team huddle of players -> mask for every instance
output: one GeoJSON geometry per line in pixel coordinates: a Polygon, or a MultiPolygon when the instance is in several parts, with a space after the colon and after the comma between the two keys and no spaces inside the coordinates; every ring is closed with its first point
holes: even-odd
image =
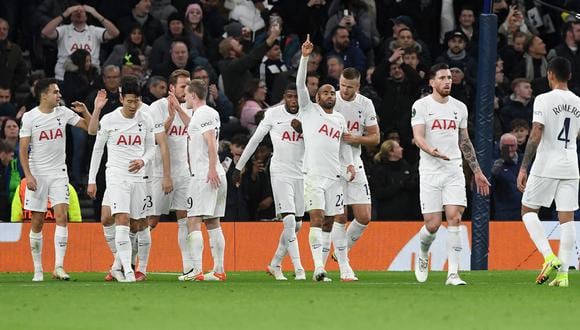
{"type": "MultiPolygon", "coordinates": [[[[36,86],[41,105],[24,115],[21,133],[20,157],[28,181],[24,207],[32,212],[30,242],[34,265],[34,281],[42,281],[42,223],[48,199],[54,207],[56,221],[54,278],[68,280],[63,264],[67,242],[68,181],[65,160],[65,124],[75,125],[96,136],[89,174],[88,196],[95,197],[97,192],[96,177],[106,147],[108,155],[102,221],[105,239],[115,259],[106,279],[128,282],[146,280],[152,230],[157,224],[160,216],[174,210],[178,220],[178,240],[184,266],[180,281],[225,281],[224,257],[225,241],[219,220],[224,216],[227,190],[226,175],[218,157],[220,122],[219,113],[204,103],[209,89],[203,80],[190,80],[189,71],[175,70],[169,78],[170,94],[148,106],[140,101],[140,87],[134,78],[124,78],[121,88],[121,107],[99,119],[101,110],[107,102],[105,91],[98,92],[92,116],[81,102],[73,103],[73,110],[59,105],[60,94],[56,80],[42,79],[36,86]],[[207,228],[214,269],[204,274],[202,259],[204,243],[201,231],[203,222],[207,228]]],[[[313,103],[305,85],[307,61],[314,47],[308,37],[301,49],[302,54],[295,84],[288,84],[281,104],[268,109],[236,165],[232,180],[240,184],[241,172],[263,138],[269,133],[273,146],[270,171],[276,211],[284,225],[275,254],[266,270],[277,280],[286,280],[281,268],[282,259],[288,254],[292,260],[296,280],[306,280],[306,273],[301,262],[296,233],[300,230],[304,213],[309,211],[310,221],[309,243],[314,265],[313,280],[330,282],[324,268],[333,244],[333,257],[339,264],[341,281],[358,281],[348,259],[349,251],[368,226],[371,216],[371,196],[361,157],[361,145],[377,145],[381,138],[372,101],[358,93],[361,75],[356,69],[348,68],[341,74],[338,93],[331,85],[321,85],[313,103]],[[348,205],[352,210],[355,219],[347,226],[348,205]]],[[[578,194],[578,167],[575,138],[580,128],[580,99],[566,89],[571,64],[562,58],[556,58],[548,65],[548,77],[552,91],[538,97],[534,106],[534,124],[518,180],[518,187],[523,191],[522,212],[525,225],[546,261],[536,282],[543,283],[556,271],[556,277],[549,285],[568,287],[567,269],[570,264],[576,236],[571,214],[578,208],[577,199],[565,198],[578,194]],[[537,216],[540,206],[549,206],[554,198],[560,215],[562,237],[559,257],[553,254],[537,216]],[[528,181],[527,173],[537,149],[537,156],[528,181]]],[[[467,129],[468,113],[465,105],[451,96],[451,74],[446,64],[437,64],[431,70],[429,80],[433,92],[412,105],[412,124],[415,144],[420,148],[420,200],[425,225],[419,230],[420,246],[415,265],[415,276],[420,283],[426,281],[428,274],[428,252],[445,215],[447,221],[448,285],[466,285],[459,275],[459,262],[462,251],[460,232],[461,216],[467,203],[461,154],[473,172],[477,193],[489,195],[489,183],[479,166],[467,129]]]]}

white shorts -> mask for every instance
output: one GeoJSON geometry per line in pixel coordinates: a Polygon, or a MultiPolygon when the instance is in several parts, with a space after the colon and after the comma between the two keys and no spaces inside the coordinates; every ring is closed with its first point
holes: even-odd
{"type": "Polygon", "coordinates": [[[276,176],[272,176],[271,180],[273,196],[276,210],[276,215],[280,215],[286,213],[292,213],[301,218],[304,214],[304,180],[292,178],[276,176]]]}
{"type": "Polygon", "coordinates": [[[329,178],[318,176],[309,176],[307,175],[304,180],[304,196],[306,207],[306,211],[317,210],[324,210],[326,216],[333,216],[344,213],[344,197],[342,189],[342,182],[340,178],[329,178]]]}
{"type": "Polygon", "coordinates": [[[105,189],[105,193],[104,191],[102,202],[101,205],[104,206],[110,207],[111,204],[110,201],[108,193],[108,189],[105,189]]]}
{"type": "Polygon", "coordinates": [[[153,205],[151,211],[151,215],[158,216],[164,214],[169,214],[170,210],[188,210],[187,201],[189,191],[190,177],[186,176],[187,177],[176,177],[172,178],[173,186],[173,191],[168,194],[165,194],[162,189],[162,184],[163,178],[154,177],[150,183],[150,189],[153,200],[153,205]]]}
{"type": "Polygon", "coordinates": [[[370,190],[367,179],[366,174],[362,166],[358,169],[357,169],[355,178],[353,181],[349,182],[345,177],[341,178],[345,204],[346,205],[371,204],[371,199],[370,190]]]}
{"type": "Polygon", "coordinates": [[[149,211],[153,204],[152,196],[148,194],[147,182],[135,182],[116,179],[107,182],[107,188],[106,193],[108,196],[108,205],[111,209],[111,216],[120,213],[127,213],[131,219],[141,219],[149,215],[149,211]]]}
{"type": "Polygon", "coordinates": [[[219,177],[221,184],[217,189],[213,188],[206,178],[202,178],[202,179],[191,177],[189,187],[188,197],[186,201],[188,207],[187,212],[188,217],[202,217],[207,219],[216,218],[220,218],[225,215],[225,211],[227,192],[227,180],[225,175],[220,175],[219,177]]]}
{"type": "Polygon", "coordinates": [[[465,177],[463,171],[457,171],[452,173],[447,173],[423,175],[420,176],[420,196],[421,210],[423,214],[443,211],[445,205],[454,205],[466,207],[467,205],[465,181],[465,177]]]}
{"type": "Polygon", "coordinates": [[[578,210],[578,199],[579,179],[559,179],[543,177],[539,177],[534,175],[530,175],[527,181],[525,190],[522,199],[522,204],[527,207],[533,209],[538,209],[541,207],[550,207],[553,201],[555,201],[557,211],[561,211],[566,212],[578,210]]]}
{"type": "Polygon", "coordinates": [[[33,176],[36,179],[37,187],[35,191],[31,191],[26,187],[24,209],[36,212],[46,212],[47,210],[48,200],[52,206],[60,204],[69,204],[69,199],[70,193],[68,183],[69,185],[68,177],[57,177],[42,175],[33,176]]]}

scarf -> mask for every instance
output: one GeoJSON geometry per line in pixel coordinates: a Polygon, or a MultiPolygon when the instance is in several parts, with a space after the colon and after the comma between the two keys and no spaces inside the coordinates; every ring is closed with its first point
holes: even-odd
{"type": "MultiPolygon", "coordinates": [[[[526,68],[525,75],[526,79],[530,80],[531,81],[535,79],[534,74],[534,66],[533,59],[529,54],[525,53],[523,57],[526,62],[526,65],[525,70],[526,68]]],[[[541,58],[540,75],[542,77],[546,77],[547,73],[547,61],[544,56],[541,58]]]]}

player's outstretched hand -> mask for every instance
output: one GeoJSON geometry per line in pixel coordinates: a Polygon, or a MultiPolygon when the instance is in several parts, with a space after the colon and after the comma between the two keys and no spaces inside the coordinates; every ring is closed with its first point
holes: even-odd
{"type": "Polygon", "coordinates": [[[490,184],[489,182],[481,170],[474,174],[474,179],[476,184],[477,190],[478,193],[483,196],[488,196],[490,191],[490,184]]]}
{"type": "Polygon", "coordinates": [[[303,132],[302,128],[302,124],[301,124],[300,120],[296,119],[292,119],[291,124],[291,125],[296,132],[301,133],[303,132]]]}
{"type": "Polygon", "coordinates": [[[437,148],[434,148],[430,153],[430,155],[434,157],[443,159],[444,160],[451,160],[445,155],[441,154],[437,148]]]}
{"type": "Polygon", "coordinates": [[[237,169],[234,169],[234,171],[232,175],[232,177],[234,184],[237,188],[239,188],[241,184],[241,171],[237,169]]]}
{"type": "Polygon", "coordinates": [[[85,112],[88,112],[88,110],[85,104],[81,102],[77,101],[73,102],[72,101],[73,110],[78,113],[81,114],[85,112]]]}
{"type": "Polygon", "coordinates": [[[310,55],[312,53],[313,49],[313,45],[309,38],[311,37],[309,36],[311,35],[307,34],[307,38],[305,42],[303,43],[301,48],[302,54],[302,56],[306,57],[310,55]]]}
{"type": "Polygon", "coordinates": [[[517,189],[521,192],[523,193],[525,189],[526,185],[527,182],[528,174],[526,170],[520,170],[518,174],[517,181],[517,189]]]}
{"type": "Polygon", "coordinates": [[[172,178],[170,177],[164,177],[162,181],[162,189],[165,194],[168,194],[173,191],[173,185],[172,178]]]}
{"type": "Polygon", "coordinates": [[[354,144],[358,144],[357,137],[350,133],[343,133],[342,137],[343,137],[344,142],[345,142],[352,145],[354,144]]]}
{"type": "Polygon", "coordinates": [[[138,172],[143,166],[144,168],[144,161],[140,159],[138,159],[130,162],[129,167],[129,172],[134,173],[138,172]]]}
{"type": "Polygon", "coordinates": [[[87,194],[92,200],[96,199],[97,188],[96,184],[88,184],[87,189],[87,194]]]}
{"type": "Polygon", "coordinates": [[[31,176],[27,178],[27,188],[32,191],[36,191],[37,187],[37,183],[35,178],[32,176],[31,176]]]}
{"type": "Polygon", "coordinates": [[[221,184],[220,179],[215,168],[208,170],[207,180],[206,182],[210,183],[212,187],[212,188],[216,189],[219,188],[220,184],[221,184]]]}
{"type": "Polygon", "coordinates": [[[356,175],[356,173],[354,165],[350,165],[348,166],[347,167],[347,178],[349,182],[351,182],[355,179],[356,175]]]}

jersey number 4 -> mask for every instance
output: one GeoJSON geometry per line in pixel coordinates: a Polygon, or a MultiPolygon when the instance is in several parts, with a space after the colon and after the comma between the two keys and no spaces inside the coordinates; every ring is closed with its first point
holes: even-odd
{"type": "Polygon", "coordinates": [[[566,117],[564,120],[563,126],[557,138],[560,141],[564,141],[565,145],[565,149],[567,149],[567,145],[569,141],[570,142],[569,136],[570,122],[571,121],[570,117],[566,117]]]}

